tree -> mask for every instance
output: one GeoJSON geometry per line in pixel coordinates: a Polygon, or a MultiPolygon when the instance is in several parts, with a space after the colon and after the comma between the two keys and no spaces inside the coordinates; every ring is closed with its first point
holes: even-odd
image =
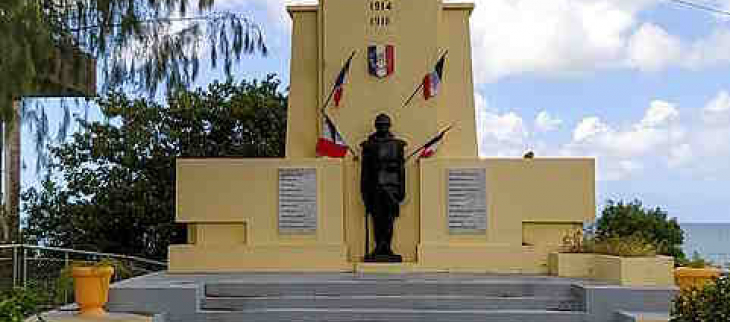
{"type": "Polygon", "coordinates": [[[648,241],[656,245],[659,254],[672,256],[682,261],[685,257],[681,247],[684,241],[684,235],[683,231],[675,218],[669,218],[668,213],[658,207],[653,209],[644,208],[641,202],[637,200],[627,203],[609,200],[596,224],[596,239],[603,240],[613,237],[627,237],[639,234],[648,241]]]}
{"type": "Polygon", "coordinates": [[[30,240],[52,246],[136,255],[152,258],[164,258],[171,241],[185,241],[185,234],[174,224],[175,196],[175,159],[181,157],[283,157],[286,131],[286,98],[279,90],[279,81],[271,77],[261,82],[252,82],[213,84],[205,91],[176,91],[167,98],[168,103],[163,105],[144,99],[131,99],[122,93],[113,93],[98,102],[109,122],[81,122],[84,131],[74,134],[71,141],[51,147],[50,172],[39,189],[30,189],[23,194],[24,209],[27,214],[25,236],[30,240]]]}
{"type": "MultiPolygon", "coordinates": [[[[103,89],[112,90],[121,85],[130,85],[154,95],[159,84],[165,84],[170,88],[184,87],[190,84],[198,75],[201,50],[204,41],[209,49],[212,67],[216,67],[220,58],[223,62],[224,70],[230,76],[232,63],[241,59],[242,54],[267,53],[261,29],[246,18],[232,13],[209,13],[215,0],[197,0],[197,16],[188,16],[190,0],[2,0],[0,4],[0,62],[0,74],[13,76],[0,79],[0,111],[4,120],[13,116],[9,107],[11,100],[29,92],[41,90],[44,84],[37,81],[43,72],[49,70],[50,56],[57,49],[61,55],[73,58],[76,53],[83,51],[98,59],[104,82],[103,89]]],[[[79,61],[71,58],[72,63],[79,61]]]]}
{"type": "Polygon", "coordinates": [[[0,242],[17,242],[18,200],[20,181],[20,132],[20,111],[13,102],[26,95],[46,95],[58,89],[50,89],[44,78],[58,57],[64,57],[60,61],[74,65],[61,68],[75,72],[74,79],[86,72],[79,64],[82,60],[77,58],[87,54],[96,59],[103,79],[102,93],[123,88],[146,92],[150,97],[156,93],[159,85],[164,84],[169,89],[187,88],[199,74],[201,48],[204,42],[209,51],[211,64],[214,69],[222,59],[225,74],[230,78],[233,61],[240,61],[242,54],[268,53],[261,29],[246,18],[230,13],[209,13],[215,0],[197,0],[197,16],[187,16],[191,0],[1,0],[0,6],[0,74],[13,77],[0,77],[0,120],[5,128],[5,143],[11,147],[5,172],[9,179],[6,183],[7,210],[0,212],[0,242]]]}

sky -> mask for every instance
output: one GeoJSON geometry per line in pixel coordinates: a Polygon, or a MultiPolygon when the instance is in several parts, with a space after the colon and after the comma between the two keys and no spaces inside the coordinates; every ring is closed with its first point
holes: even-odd
{"type": "MultiPolygon", "coordinates": [[[[690,8],[668,0],[478,0],[471,21],[476,112],[480,156],[518,157],[532,149],[538,157],[588,156],[597,158],[597,202],[600,207],[607,199],[622,200],[641,199],[647,206],[663,208],[682,222],[730,222],[730,41],[730,17],[690,8]]],[[[286,0],[216,0],[216,10],[240,12],[264,28],[271,52],[269,56],[245,59],[233,69],[237,79],[263,78],[267,73],[275,73],[288,85],[291,22],[285,10],[286,0]]],[[[207,70],[196,83],[200,87],[223,77],[220,70],[207,70]]],[[[730,11],[730,0],[691,0],[695,3],[730,11]]],[[[32,159],[31,144],[24,144],[24,159],[32,159]]],[[[24,174],[26,186],[34,183],[31,175],[24,174]]],[[[58,111],[49,113],[51,119],[60,117],[58,111]]]]}

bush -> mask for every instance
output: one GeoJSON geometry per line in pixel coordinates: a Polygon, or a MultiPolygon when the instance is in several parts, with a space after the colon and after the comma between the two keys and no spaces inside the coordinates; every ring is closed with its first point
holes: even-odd
{"type": "Polygon", "coordinates": [[[564,235],[562,242],[562,253],[593,253],[617,256],[626,257],[644,257],[656,255],[656,248],[652,242],[646,240],[643,235],[637,234],[627,237],[611,237],[598,240],[590,234],[586,234],[581,230],[576,230],[564,235]]]}
{"type": "Polygon", "coordinates": [[[674,301],[671,313],[672,317],[671,322],[688,322],[711,321],[726,321],[730,320],[730,280],[727,277],[718,279],[713,283],[708,285],[701,289],[696,289],[686,292],[682,292],[674,301]]]}
{"type": "Polygon", "coordinates": [[[695,251],[693,254],[692,258],[690,260],[686,259],[683,260],[678,262],[678,266],[693,268],[700,269],[709,267],[713,267],[713,263],[701,257],[699,253],[695,251]]]}
{"type": "Polygon", "coordinates": [[[667,213],[660,208],[650,209],[644,208],[641,202],[637,200],[629,203],[617,202],[609,200],[607,205],[603,210],[601,216],[597,221],[595,235],[598,241],[608,240],[612,238],[626,238],[639,234],[647,241],[653,244],[658,254],[672,256],[678,263],[686,258],[681,247],[684,241],[684,234],[675,217],[670,219],[667,213]]]}
{"type": "Polygon", "coordinates": [[[636,234],[628,237],[612,237],[597,241],[593,245],[593,253],[625,257],[646,257],[655,256],[657,253],[657,249],[652,243],[648,241],[640,234],[636,234]]]}
{"type": "Polygon", "coordinates": [[[589,236],[585,235],[583,229],[577,229],[568,233],[562,238],[561,252],[566,253],[588,253],[592,251],[592,247],[587,246],[593,240],[589,236]]]}
{"type": "Polygon", "coordinates": [[[16,288],[11,291],[1,294],[0,295],[0,321],[7,322],[22,322],[26,318],[36,313],[38,308],[42,301],[40,295],[34,290],[30,288],[16,288]]]}

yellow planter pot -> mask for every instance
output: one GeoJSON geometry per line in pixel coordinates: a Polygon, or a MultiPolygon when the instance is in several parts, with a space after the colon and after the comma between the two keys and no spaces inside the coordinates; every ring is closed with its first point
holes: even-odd
{"type": "Polygon", "coordinates": [[[74,279],[75,298],[80,308],[79,316],[88,317],[100,317],[105,315],[106,313],[103,307],[108,301],[108,296],[111,277],[114,273],[114,267],[74,267],[71,274],[74,279]]]}
{"type": "Polygon", "coordinates": [[[715,279],[719,277],[721,273],[720,270],[713,268],[705,268],[699,269],[684,267],[675,269],[675,280],[681,291],[691,290],[693,288],[701,288],[710,283],[715,279]]]}

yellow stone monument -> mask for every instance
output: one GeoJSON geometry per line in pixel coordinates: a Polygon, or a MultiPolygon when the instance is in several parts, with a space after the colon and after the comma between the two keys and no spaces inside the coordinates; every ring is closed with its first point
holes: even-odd
{"type": "Polygon", "coordinates": [[[440,0],[320,0],[319,5],[294,5],[287,8],[293,20],[289,108],[286,159],[180,159],[177,164],[177,222],[188,224],[189,244],[170,246],[170,272],[177,273],[245,272],[250,271],[369,271],[380,264],[362,264],[365,246],[365,215],[360,193],[360,160],[352,154],[343,159],[318,158],[314,149],[322,130],[322,108],[346,59],[355,51],[339,108],[330,103],[325,110],[354,151],[371,132],[374,116],[385,112],[393,118],[393,134],[409,142],[408,153],[417,149],[447,126],[453,125],[434,157],[407,162],[407,196],[396,224],[393,246],[396,253],[403,255],[404,264],[389,264],[387,270],[522,273],[547,273],[548,254],[557,249],[565,233],[595,219],[594,160],[558,158],[514,159],[478,158],[469,21],[473,3],[444,3],[440,0]],[[406,108],[402,105],[442,55],[448,51],[439,94],[428,100],[418,94],[406,108]],[[387,72],[372,73],[367,53],[372,46],[389,47],[387,72]]]}

